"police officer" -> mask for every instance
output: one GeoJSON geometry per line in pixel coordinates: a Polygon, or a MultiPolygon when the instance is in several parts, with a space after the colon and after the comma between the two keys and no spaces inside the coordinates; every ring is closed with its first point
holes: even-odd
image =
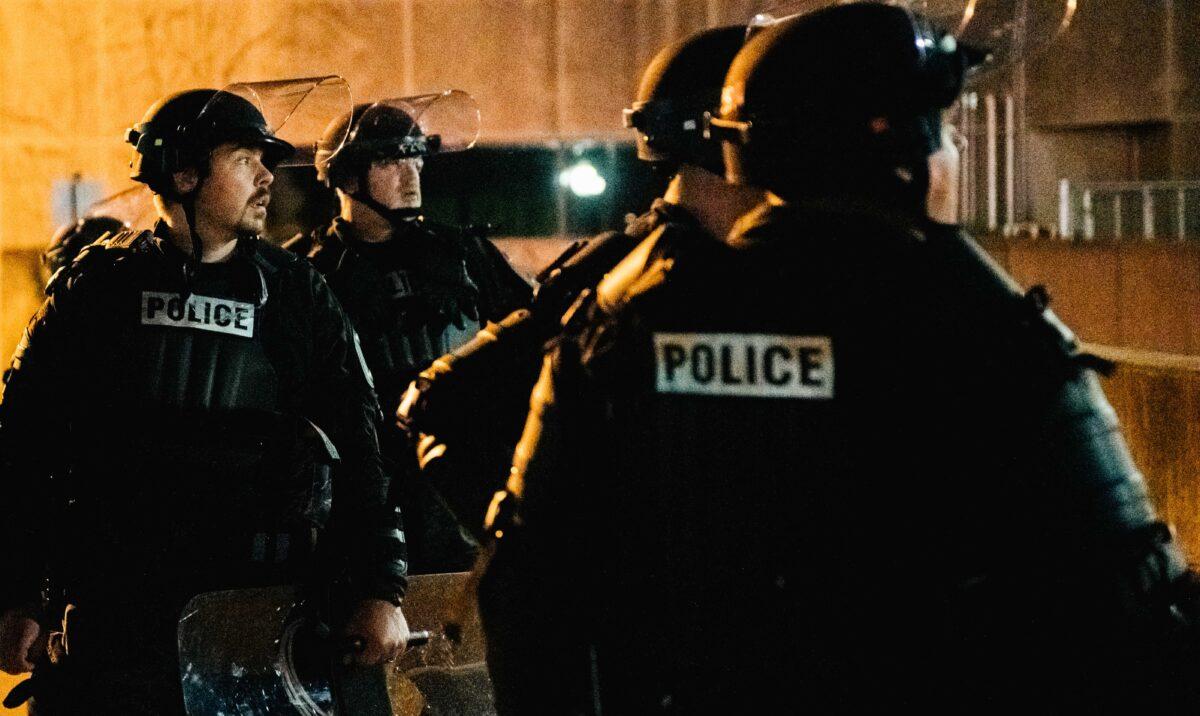
{"type": "Polygon", "coordinates": [[[574,245],[537,275],[538,288],[531,306],[484,330],[475,340],[423,370],[402,404],[399,419],[406,429],[419,435],[418,449],[423,469],[465,514],[481,516],[510,464],[512,448],[519,436],[544,342],[561,330],[561,319],[581,293],[593,290],[598,280],[653,231],[724,235],[734,219],[762,199],[758,190],[724,184],[719,149],[702,141],[704,112],[717,102],[724,72],[745,35],[742,28],[729,27],[705,32],[662,50],[645,69],[634,104],[623,112],[626,126],[636,131],[638,157],[670,180],[667,190],[646,212],[630,221],[622,232],[610,231],[574,245]]]}
{"type": "Polygon", "coordinates": [[[520,505],[504,531],[487,582],[519,596],[489,629],[529,635],[495,672],[498,691],[549,684],[505,703],[511,711],[607,713],[783,713],[891,709],[1081,711],[1178,708],[1189,686],[1174,677],[1194,668],[1195,597],[1178,547],[1155,513],[1086,357],[1037,291],[1024,295],[956,228],[927,219],[928,157],[940,138],[939,114],[960,90],[966,59],[954,40],[898,6],[868,3],[834,7],[772,25],[748,41],[730,68],[713,132],[723,140],[730,179],[770,189],[774,197],[718,241],[649,239],[601,284],[582,324],[557,343],[547,357],[509,483],[520,505]]]}
{"type": "Polygon", "coordinates": [[[324,281],[304,261],[261,240],[275,165],[294,150],[272,133],[258,107],[232,92],[193,89],[166,97],[151,107],[127,138],[135,145],[132,178],[151,187],[160,219],[152,232],[121,232],[93,245],[57,277],[17,349],[0,406],[0,472],[5,482],[3,533],[7,555],[0,622],[0,667],[13,674],[38,668],[30,683],[39,713],[167,714],[183,712],[174,634],[182,604],[199,592],[276,583],[318,576],[313,597],[326,590],[334,629],[347,640],[350,660],[376,664],[403,650],[408,628],[398,606],[405,586],[404,544],[396,511],[385,504],[387,486],[376,443],[377,402],[355,348],[353,330],[324,281]],[[45,642],[35,617],[44,601],[66,632],[52,635],[49,661],[34,655],[45,642]],[[327,465],[341,459],[332,501],[327,465]],[[319,546],[312,537],[327,526],[319,546]]]}
{"type": "Polygon", "coordinates": [[[81,218],[77,221],[62,225],[55,233],[49,245],[43,253],[41,259],[43,282],[47,282],[58,270],[70,264],[83,248],[106,234],[115,233],[128,228],[122,221],[113,217],[100,215],[81,218]]]}
{"type": "MultiPolygon", "coordinates": [[[[296,237],[287,247],[306,255],[327,280],[355,325],[382,404],[390,415],[419,370],[473,336],[485,320],[498,320],[529,301],[530,289],[489,241],[470,233],[428,221],[421,215],[422,199],[420,173],[429,156],[471,145],[474,135],[467,140],[422,122],[442,113],[443,105],[463,104],[468,115],[474,106],[465,93],[449,91],[442,94],[362,104],[329,126],[318,157],[318,177],[338,194],[341,215],[306,237],[296,237]]],[[[477,545],[429,482],[418,479],[411,447],[389,421],[383,439],[387,468],[394,476],[394,496],[405,508],[412,573],[461,571],[472,565],[477,545]]]]}
{"type": "MultiPolygon", "coordinates": [[[[589,289],[566,317],[569,339],[559,339],[556,354],[572,343],[594,307],[621,300],[611,287],[636,280],[666,258],[653,256],[649,249],[660,244],[689,246],[714,244],[729,232],[737,219],[764,199],[761,189],[725,184],[719,147],[703,140],[705,114],[718,104],[725,71],[744,43],[744,27],[724,27],[704,31],[661,49],[644,71],[634,103],[624,113],[626,125],[637,131],[638,156],[672,177],[665,194],[626,231],[640,242],[593,290],[589,289]]],[[[514,515],[526,471],[514,471],[506,492],[500,493],[489,514],[489,530],[498,541],[497,561],[481,585],[480,606],[488,633],[489,665],[497,691],[497,702],[505,714],[587,707],[595,686],[573,678],[590,672],[573,670],[589,658],[581,650],[581,625],[538,618],[538,612],[560,616],[580,605],[575,595],[593,585],[580,572],[596,555],[578,551],[590,526],[567,530],[565,522],[577,516],[565,505],[553,507],[556,530],[538,531],[538,540],[513,526],[525,523],[524,510],[514,515]],[[561,657],[563,670],[543,668],[561,657]]],[[[612,638],[638,639],[641,645],[622,654],[622,674],[661,668],[680,658],[663,650],[673,649],[672,636],[650,617],[657,607],[613,631],[612,638]]],[[[612,543],[631,547],[621,558],[628,558],[630,602],[642,607],[647,574],[655,540],[637,527],[653,532],[656,528],[643,523],[612,543]]],[[[628,501],[604,502],[604,509],[610,509],[611,527],[592,533],[599,541],[613,536],[609,531],[637,524],[632,518],[652,508],[629,482],[628,501]]],[[[606,459],[642,449],[651,433],[629,433],[627,442],[603,442],[610,437],[597,432],[573,469],[596,456],[597,448],[613,451],[606,459]]],[[[523,458],[536,459],[530,452],[536,441],[532,418],[518,448],[518,468],[523,458]]],[[[534,391],[535,410],[551,389],[544,375],[534,391]]],[[[646,709],[645,694],[629,693],[631,711],[646,709]]],[[[721,288],[718,283],[691,287],[696,299],[721,288]]],[[[588,349],[607,354],[609,347],[596,345],[588,349]]],[[[552,450],[584,448],[583,442],[552,450]]],[[[548,482],[562,478],[556,467],[548,482]]],[[[592,495],[598,499],[610,496],[603,490],[592,495]]],[[[632,369],[627,365],[612,367],[619,372],[632,369]]],[[[544,436],[551,444],[561,436],[544,436]]]]}

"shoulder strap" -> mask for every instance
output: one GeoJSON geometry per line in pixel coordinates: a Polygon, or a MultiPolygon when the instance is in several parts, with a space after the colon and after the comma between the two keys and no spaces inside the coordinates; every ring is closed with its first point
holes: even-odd
{"type": "Polygon", "coordinates": [[[147,243],[154,241],[152,232],[145,230],[141,231],[129,229],[103,236],[97,243],[104,243],[106,250],[138,250],[145,247],[147,243]]]}
{"type": "Polygon", "coordinates": [[[680,238],[685,232],[669,222],[659,225],[602,279],[596,289],[596,304],[604,313],[613,314],[634,298],[661,284],[673,266],[678,254],[680,238]]]}
{"type": "Polygon", "coordinates": [[[118,232],[104,234],[94,242],[84,247],[71,263],[58,269],[46,284],[46,295],[51,295],[68,285],[75,277],[98,270],[107,265],[115,264],[120,257],[153,247],[154,239],[151,231],[123,230],[118,232]]]}
{"type": "Polygon", "coordinates": [[[1035,285],[1026,292],[988,255],[972,239],[956,228],[946,227],[925,230],[920,243],[925,255],[935,268],[932,278],[954,283],[956,294],[983,320],[990,318],[994,327],[1025,345],[1036,349],[1062,366],[1085,367],[1105,372],[1112,367],[1104,361],[1081,351],[1075,335],[1049,308],[1050,296],[1044,285],[1035,285]]]}

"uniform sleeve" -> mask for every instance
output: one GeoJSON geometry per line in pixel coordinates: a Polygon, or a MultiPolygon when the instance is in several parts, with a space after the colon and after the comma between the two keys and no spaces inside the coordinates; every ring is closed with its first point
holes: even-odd
{"type": "Polygon", "coordinates": [[[501,252],[492,242],[484,238],[469,237],[470,248],[468,252],[468,270],[474,280],[479,284],[481,292],[481,318],[493,321],[499,321],[513,311],[528,306],[532,298],[532,290],[528,283],[515,271],[501,252]]]}
{"type": "Polygon", "coordinates": [[[4,578],[0,584],[0,608],[37,604],[48,557],[52,499],[52,477],[59,465],[55,458],[63,458],[61,439],[66,423],[65,382],[75,373],[67,363],[72,353],[67,342],[73,333],[69,298],[61,292],[50,296],[29,322],[14,354],[11,365],[4,375],[5,388],[0,407],[0,476],[4,496],[0,504],[0,528],[6,553],[4,578]]]}
{"type": "Polygon", "coordinates": [[[480,586],[480,610],[487,631],[488,661],[501,713],[564,713],[584,710],[590,689],[586,622],[585,585],[594,579],[593,545],[587,541],[589,464],[587,437],[591,402],[583,388],[575,343],[564,340],[546,356],[539,379],[531,395],[529,415],[515,455],[506,490],[489,511],[489,532],[498,536],[495,555],[480,586]]]}
{"type": "Polygon", "coordinates": [[[1081,653],[1112,656],[1111,666],[1138,664],[1152,670],[1174,658],[1178,647],[1195,648],[1200,637],[1200,605],[1185,555],[1156,510],[1141,473],[1131,456],[1116,415],[1105,396],[1095,371],[1103,363],[1081,351],[1074,336],[1048,308],[1048,293],[1038,287],[1024,293],[953,227],[940,227],[943,235],[931,234],[934,249],[941,250],[948,296],[958,297],[951,327],[963,366],[948,369],[960,376],[965,395],[976,396],[974,425],[959,435],[979,434],[978,444],[993,457],[968,473],[977,489],[977,505],[990,516],[995,553],[1008,559],[997,566],[997,613],[1029,617],[1012,625],[1013,630],[1037,623],[1049,646],[1073,645],[1081,653]]]}
{"type": "Polygon", "coordinates": [[[311,277],[314,300],[313,318],[315,361],[314,388],[308,404],[317,424],[327,428],[342,459],[334,476],[333,502],[325,552],[339,565],[349,592],[356,596],[381,598],[397,601],[406,587],[407,555],[399,510],[387,504],[388,480],[381,462],[377,432],[379,406],[355,331],[323,279],[313,273],[311,277]]]}

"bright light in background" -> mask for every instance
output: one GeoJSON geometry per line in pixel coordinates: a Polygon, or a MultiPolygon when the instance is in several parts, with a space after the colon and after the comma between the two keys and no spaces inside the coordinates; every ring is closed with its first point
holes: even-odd
{"type": "Polygon", "coordinates": [[[582,160],[559,173],[559,186],[568,187],[576,197],[593,197],[602,194],[607,186],[607,182],[590,162],[582,160]]]}

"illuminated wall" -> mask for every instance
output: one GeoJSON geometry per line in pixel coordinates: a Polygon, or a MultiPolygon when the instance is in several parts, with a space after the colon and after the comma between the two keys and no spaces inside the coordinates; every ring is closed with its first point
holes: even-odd
{"type": "Polygon", "coordinates": [[[509,143],[586,137],[627,139],[618,113],[631,100],[641,68],[663,44],[703,27],[745,20],[768,2],[748,0],[264,0],[249,3],[231,0],[3,0],[0,4],[0,178],[0,361],[7,363],[20,326],[30,313],[28,255],[11,251],[44,245],[59,218],[68,206],[66,183],[78,172],[86,198],[125,188],[129,150],[122,142],[123,133],[155,99],[174,90],[239,81],[336,73],[346,77],[358,99],[394,96],[453,86],[470,91],[479,101],[484,118],[482,142],[509,143]]]}

